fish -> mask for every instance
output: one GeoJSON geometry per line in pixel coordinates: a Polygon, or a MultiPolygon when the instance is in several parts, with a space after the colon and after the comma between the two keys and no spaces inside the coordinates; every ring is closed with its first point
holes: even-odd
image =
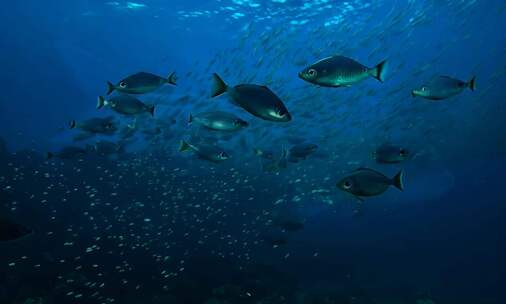
{"type": "Polygon", "coordinates": [[[188,121],[190,124],[194,122],[199,124],[209,129],[219,131],[235,131],[239,130],[248,126],[249,124],[245,121],[231,113],[220,111],[216,111],[212,112],[207,112],[201,113],[194,115],[190,114],[188,121]]]}
{"type": "Polygon", "coordinates": [[[119,95],[113,97],[106,100],[103,96],[99,96],[98,99],[96,108],[100,109],[105,106],[108,106],[116,112],[120,114],[127,115],[136,115],[144,113],[148,113],[152,116],[154,116],[155,105],[147,105],[142,102],[136,98],[129,95],[119,95]]]}
{"type": "Polygon", "coordinates": [[[122,139],[126,139],[130,138],[134,136],[137,130],[135,124],[131,125],[128,125],[122,128],[119,135],[122,139]]]}
{"type": "Polygon", "coordinates": [[[81,122],[77,122],[73,119],[69,124],[69,129],[80,129],[83,131],[90,133],[97,134],[112,135],[117,131],[117,127],[113,116],[109,116],[104,118],[92,118],[81,122]]]}
{"type": "Polygon", "coordinates": [[[193,151],[201,158],[209,161],[217,163],[230,159],[230,156],[222,149],[214,145],[210,144],[203,143],[193,144],[187,142],[181,139],[179,149],[180,152],[193,151]]]}
{"type": "Polygon", "coordinates": [[[431,100],[442,100],[460,94],[464,89],[468,88],[472,91],[475,91],[476,87],[476,77],[474,76],[467,82],[463,81],[447,76],[437,76],[431,80],[426,84],[422,85],[419,89],[415,89],[411,92],[412,97],[420,97],[431,100]]]}
{"type": "Polygon", "coordinates": [[[260,157],[263,158],[270,160],[274,159],[274,153],[271,151],[262,150],[258,148],[254,148],[253,151],[255,155],[260,157]]]}
{"type": "Polygon", "coordinates": [[[107,82],[108,89],[106,94],[109,95],[115,90],[123,93],[132,94],[143,94],[151,92],[157,89],[163,85],[168,83],[169,84],[176,85],[177,78],[174,72],[170,74],[167,78],[164,78],[154,74],[146,72],[138,72],[125,78],[121,80],[115,85],[111,82],[107,82]]]}
{"type": "Polygon", "coordinates": [[[315,153],[318,147],[316,144],[299,144],[292,147],[288,150],[288,160],[291,162],[298,162],[299,160],[303,160],[307,158],[311,154],[315,153]]]}
{"type": "Polygon", "coordinates": [[[280,221],[275,224],[284,230],[294,232],[300,230],[304,228],[304,223],[298,221],[292,220],[283,220],[285,221],[280,221]]]}
{"type": "Polygon", "coordinates": [[[74,136],[73,136],[72,140],[75,141],[82,141],[87,140],[91,138],[96,135],[94,133],[86,132],[81,132],[83,133],[79,133],[74,136]]]}
{"type": "Polygon", "coordinates": [[[398,146],[390,144],[384,144],[379,147],[373,152],[373,157],[377,163],[390,164],[400,163],[408,158],[410,154],[408,149],[398,146]]]}
{"type": "Polygon", "coordinates": [[[0,218],[0,242],[6,242],[15,240],[20,239],[33,233],[33,231],[29,228],[14,222],[8,219],[4,218],[0,218]]]}
{"type": "Polygon", "coordinates": [[[363,197],[369,197],[381,195],[392,185],[401,191],[404,189],[403,180],[403,170],[399,171],[392,179],[377,171],[367,168],[359,168],[337,182],[336,185],[341,190],[351,194],[361,201],[363,200],[363,197]]]}
{"type": "Polygon", "coordinates": [[[274,239],[266,240],[268,242],[272,245],[273,248],[275,248],[286,245],[288,242],[289,241],[285,238],[278,238],[274,239]]]}
{"type": "Polygon", "coordinates": [[[232,103],[242,108],[253,115],[264,120],[275,122],[288,122],[292,119],[291,115],[279,97],[266,86],[251,84],[242,84],[230,87],[222,80],[218,74],[214,73],[213,76],[213,86],[211,98],[227,93],[231,99],[232,103]]]}
{"type": "Polygon", "coordinates": [[[5,155],[8,153],[7,145],[5,141],[1,136],[0,139],[0,156],[5,155]]]}
{"type": "Polygon", "coordinates": [[[96,153],[100,156],[106,156],[122,152],[124,147],[120,144],[115,143],[107,140],[100,140],[95,143],[95,144],[87,146],[87,149],[96,153]]]}
{"type": "Polygon", "coordinates": [[[325,87],[348,87],[365,79],[371,76],[382,82],[384,82],[387,69],[387,61],[385,60],[376,65],[375,67],[369,68],[351,58],[337,55],[322,59],[303,69],[298,75],[301,79],[313,84],[325,87]]]}
{"type": "Polygon", "coordinates": [[[288,160],[287,158],[288,156],[288,150],[284,149],[283,148],[281,156],[277,159],[268,160],[266,159],[262,164],[262,168],[264,172],[272,172],[276,173],[281,171],[282,169],[286,169],[288,160]]]}
{"type": "Polygon", "coordinates": [[[73,159],[77,157],[85,155],[87,152],[87,150],[83,148],[74,146],[68,146],[63,148],[60,151],[56,152],[48,152],[46,156],[47,161],[48,160],[54,158],[54,157],[62,159],[73,159]]]}

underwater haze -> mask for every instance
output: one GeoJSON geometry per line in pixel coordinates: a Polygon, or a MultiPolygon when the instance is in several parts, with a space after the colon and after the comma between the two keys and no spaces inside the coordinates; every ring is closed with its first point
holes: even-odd
{"type": "Polygon", "coordinates": [[[5,1],[0,12],[1,37],[0,158],[0,304],[86,304],[90,303],[219,304],[506,304],[506,200],[505,196],[506,146],[506,4],[503,0],[217,0],[47,1],[5,1]]]}

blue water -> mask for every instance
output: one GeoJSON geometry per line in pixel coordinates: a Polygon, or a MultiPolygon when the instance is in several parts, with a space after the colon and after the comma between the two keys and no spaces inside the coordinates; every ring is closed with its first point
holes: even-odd
{"type": "Polygon", "coordinates": [[[417,0],[341,1],[319,0],[229,0],[41,1],[27,0],[2,3],[1,17],[0,77],[0,215],[32,229],[34,234],[9,242],[0,242],[0,303],[415,303],[504,303],[506,237],[504,181],[506,166],[506,34],[506,3],[498,0],[417,0]],[[107,80],[115,83],[129,75],[142,71],[166,77],[173,71],[178,75],[177,86],[167,85],[137,98],[156,107],[154,116],[126,117],[107,108],[96,110],[97,96],[106,94],[107,80]],[[386,59],[389,67],[383,84],[371,77],[345,89],[320,87],[301,80],[297,72],[320,59],[341,53],[371,67],[386,59]],[[293,118],[288,124],[265,121],[228,102],[226,95],[211,99],[212,73],[217,73],[230,85],[250,83],[268,86],[285,104],[293,118]],[[360,200],[336,188],[336,182],[359,167],[373,168],[392,178],[401,168],[405,173],[404,192],[391,188],[379,196],[360,200]],[[438,102],[412,97],[410,92],[438,74],[467,81],[476,75],[476,88],[438,102]],[[188,122],[189,114],[218,110],[233,113],[248,122],[249,126],[235,133],[208,131],[188,122]],[[318,144],[318,151],[304,160],[273,170],[265,170],[266,160],[254,155],[253,148],[272,151],[277,160],[284,149],[304,142],[318,144]],[[178,151],[179,140],[202,141],[223,147],[232,158],[217,164],[178,151]],[[69,127],[69,121],[112,116],[119,129],[115,134],[89,136],[69,127]],[[377,164],[371,153],[383,143],[394,143],[410,149],[410,159],[394,165],[377,164]],[[47,152],[57,153],[66,146],[82,147],[85,154],[74,157],[46,159],[47,152]],[[293,232],[279,226],[283,219],[303,223],[303,228],[293,232]],[[95,148],[106,140],[122,148],[112,151],[95,148]],[[127,130],[134,125],[134,136],[125,140],[119,132],[127,130]]]}

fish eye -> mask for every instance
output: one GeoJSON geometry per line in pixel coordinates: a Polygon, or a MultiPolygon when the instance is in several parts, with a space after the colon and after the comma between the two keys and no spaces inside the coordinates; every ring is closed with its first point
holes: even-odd
{"type": "Polygon", "coordinates": [[[224,152],[220,152],[219,157],[222,159],[227,159],[228,157],[228,155],[224,152]]]}
{"type": "Polygon", "coordinates": [[[121,81],[119,84],[120,87],[122,88],[126,88],[127,84],[125,81],[121,81]]]}
{"type": "Polygon", "coordinates": [[[408,153],[408,151],[403,148],[401,148],[399,153],[400,153],[401,156],[406,156],[408,153]]]}
{"type": "Polygon", "coordinates": [[[348,180],[347,180],[343,183],[343,187],[346,191],[347,190],[351,189],[352,185],[352,183],[348,180]]]}
{"type": "Polygon", "coordinates": [[[307,73],[310,77],[315,77],[317,75],[317,71],[314,69],[309,69],[307,73]]]}
{"type": "Polygon", "coordinates": [[[428,89],[426,87],[422,87],[421,90],[422,91],[426,91],[428,89]]]}

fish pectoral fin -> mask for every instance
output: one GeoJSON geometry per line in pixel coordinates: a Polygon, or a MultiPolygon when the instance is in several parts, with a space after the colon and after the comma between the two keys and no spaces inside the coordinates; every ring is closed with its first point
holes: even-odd
{"type": "Polygon", "coordinates": [[[364,215],[364,211],[363,204],[360,204],[353,212],[353,217],[359,218],[363,216],[364,215]]]}
{"type": "Polygon", "coordinates": [[[355,195],[353,195],[358,201],[359,199],[360,204],[361,203],[365,202],[365,199],[359,196],[355,195]]]}

